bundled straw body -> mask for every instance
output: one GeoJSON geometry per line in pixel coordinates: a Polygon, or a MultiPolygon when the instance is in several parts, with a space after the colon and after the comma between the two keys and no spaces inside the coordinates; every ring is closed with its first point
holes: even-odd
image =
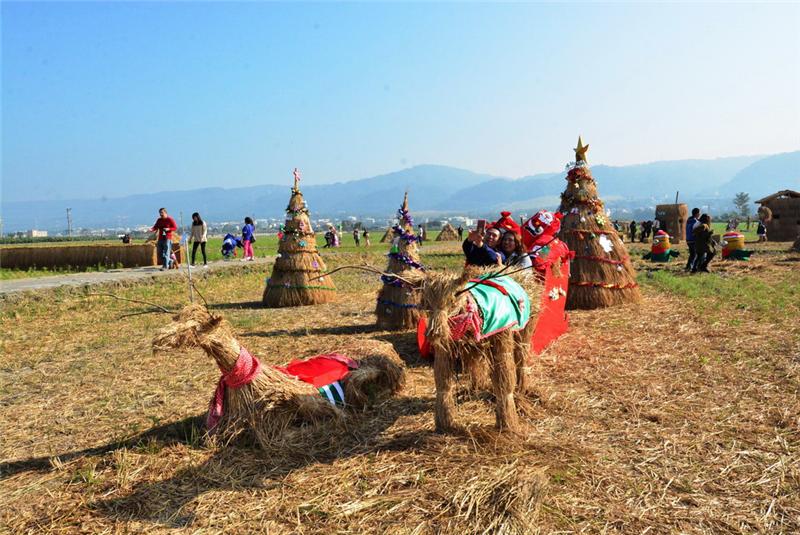
{"type": "Polygon", "coordinates": [[[572,262],[566,309],[593,309],[640,301],[641,297],[627,249],[606,214],[603,203],[598,196],[597,187],[585,158],[585,148],[580,140],[575,164],[567,174],[567,186],[561,197],[560,211],[563,215],[560,237],[576,255],[572,262]]]}
{"type": "Polygon", "coordinates": [[[496,272],[497,268],[480,269],[472,267],[465,269],[460,276],[447,273],[427,273],[422,280],[421,304],[427,319],[426,335],[434,355],[434,374],[436,385],[435,421],[437,430],[446,431],[454,428],[456,419],[455,398],[455,362],[460,359],[464,368],[468,372],[473,388],[487,388],[489,380],[495,397],[496,427],[501,430],[516,431],[518,427],[517,396],[528,390],[530,345],[539,309],[543,284],[535,278],[519,273],[512,275],[525,290],[529,298],[530,314],[527,324],[520,330],[508,329],[477,341],[473,332],[454,340],[450,319],[468,312],[468,293],[462,291],[474,278],[496,272]]]}
{"type": "Polygon", "coordinates": [[[272,275],[267,281],[262,300],[265,306],[274,308],[320,304],[336,300],[336,288],[332,279],[328,276],[320,276],[327,269],[317,250],[315,235],[312,228],[305,202],[296,179],[287,210],[287,217],[278,249],[278,257],[273,268],[272,275]]]}
{"type": "MultiPolygon", "coordinates": [[[[307,446],[310,437],[334,432],[345,414],[340,408],[321,396],[317,388],[269,365],[262,365],[259,371],[248,384],[225,390],[224,412],[214,431],[217,436],[228,440],[242,433],[252,434],[263,449],[307,446]]],[[[213,315],[199,305],[188,305],[176,316],[174,323],[160,332],[153,340],[153,349],[164,351],[184,347],[200,347],[213,358],[224,375],[234,368],[242,350],[229,324],[222,317],[213,315]]],[[[360,348],[348,347],[342,349],[355,356],[364,355],[359,367],[348,375],[343,382],[347,403],[355,407],[360,407],[395,394],[404,384],[404,371],[401,361],[388,343],[377,342],[373,344],[360,344],[360,348]]]]}

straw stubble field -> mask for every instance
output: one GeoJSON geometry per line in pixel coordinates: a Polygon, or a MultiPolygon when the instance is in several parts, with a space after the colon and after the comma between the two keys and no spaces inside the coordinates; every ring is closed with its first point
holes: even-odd
{"type": "MultiPolygon", "coordinates": [[[[462,379],[458,420],[465,428],[453,435],[437,435],[433,429],[434,384],[430,367],[416,358],[414,334],[384,332],[373,328],[377,276],[353,272],[337,272],[338,302],[314,307],[265,310],[259,300],[269,269],[237,264],[206,276],[199,285],[212,307],[231,321],[240,341],[265,363],[278,364],[362,339],[390,341],[407,362],[407,386],[400,396],[354,417],[324,451],[290,451],[266,455],[244,444],[220,445],[203,441],[200,421],[219,375],[214,363],[199,350],[152,354],[151,335],[171,320],[167,314],[145,313],[150,307],[62,291],[17,298],[3,303],[0,386],[0,532],[117,532],[422,533],[571,532],[793,533],[800,530],[800,324],[800,256],[771,249],[746,263],[718,264],[714,275],[684,276],[679,263],[661,267],[637,261],[644,302],[607,310],[573,312],[571,331],[534,362],[533,390],[523,405],[524,436],[504,437],[493,432],[493,400],[485,393],[469,393],[462,379]]],[[[120,297],[153,301],[177,310],[187,298],[181,281],[157,280],[153,283],[112,289],[120,297]]],[[[423,247],[423,263],[455,270],[461,262],[456,243],[423,247]]],[[[385,261],[374,246],[373,252],[327,254],[328,268],[364,261],[380,267],[385,261]]],[[[631,256],[641,257],[638,244],[631,256]]]]}

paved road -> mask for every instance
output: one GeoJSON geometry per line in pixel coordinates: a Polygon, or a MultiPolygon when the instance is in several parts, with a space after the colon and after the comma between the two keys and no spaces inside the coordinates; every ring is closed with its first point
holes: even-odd
{"type": "MultiPolygon", "coordinates": [[[[156,266],[150,267],[117,269],[99,272],[89,272],[40,277],[25,278],[0,281],[0,295],[70,286],[77,287],[97,285],[118,282],[145,280],[157,277],[186,276],[186,268],[183,264],[180,270],[170,270],[162,271],[156,266]]],[[[193,269],[193,274],[222,268],[240,264],[239,260],[225,261],[220,260],[209,262],[208,268],[197,267],[193,269]]],[[[273,256],[268,258],[260,258],[247,264],[264,264],[275,258],[273,256]]]]}

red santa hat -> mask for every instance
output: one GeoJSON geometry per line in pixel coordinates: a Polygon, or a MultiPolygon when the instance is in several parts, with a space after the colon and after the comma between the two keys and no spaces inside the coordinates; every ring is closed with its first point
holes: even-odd
{"type": "Polygon", "coordinates": [[[507,211],[503,211],[499,220],[492,224],[492,228],[496,228],[503,234],[509,231],[513,232],[518,235],[521,235],[521,229],[520,225],[515,222],[511,216],[511,212],[507,211]]]}
{"type": "Polygon", "coordinates": [[[525,232],[522,233],[523,241],[526,250],[531,251],[537,246],[541,247],[551,242],[560,230],[562,215],[560,212],[553,213],[546,210],[541,210],[524,223],[522,228],[525,232]]]}

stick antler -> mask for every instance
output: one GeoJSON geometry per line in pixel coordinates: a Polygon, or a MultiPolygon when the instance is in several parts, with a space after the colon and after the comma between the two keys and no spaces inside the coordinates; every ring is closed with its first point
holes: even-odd
{"type": "Polygon", "coordinates": [[[381,275],[398,279],[408,284],[413,285],[414,283],[396,274],[385,272],[373,267],[369,266],[345,265],[309,279],[311,281],[319,279],[345,269],[354,269],[366,271],[381,275]]]}

